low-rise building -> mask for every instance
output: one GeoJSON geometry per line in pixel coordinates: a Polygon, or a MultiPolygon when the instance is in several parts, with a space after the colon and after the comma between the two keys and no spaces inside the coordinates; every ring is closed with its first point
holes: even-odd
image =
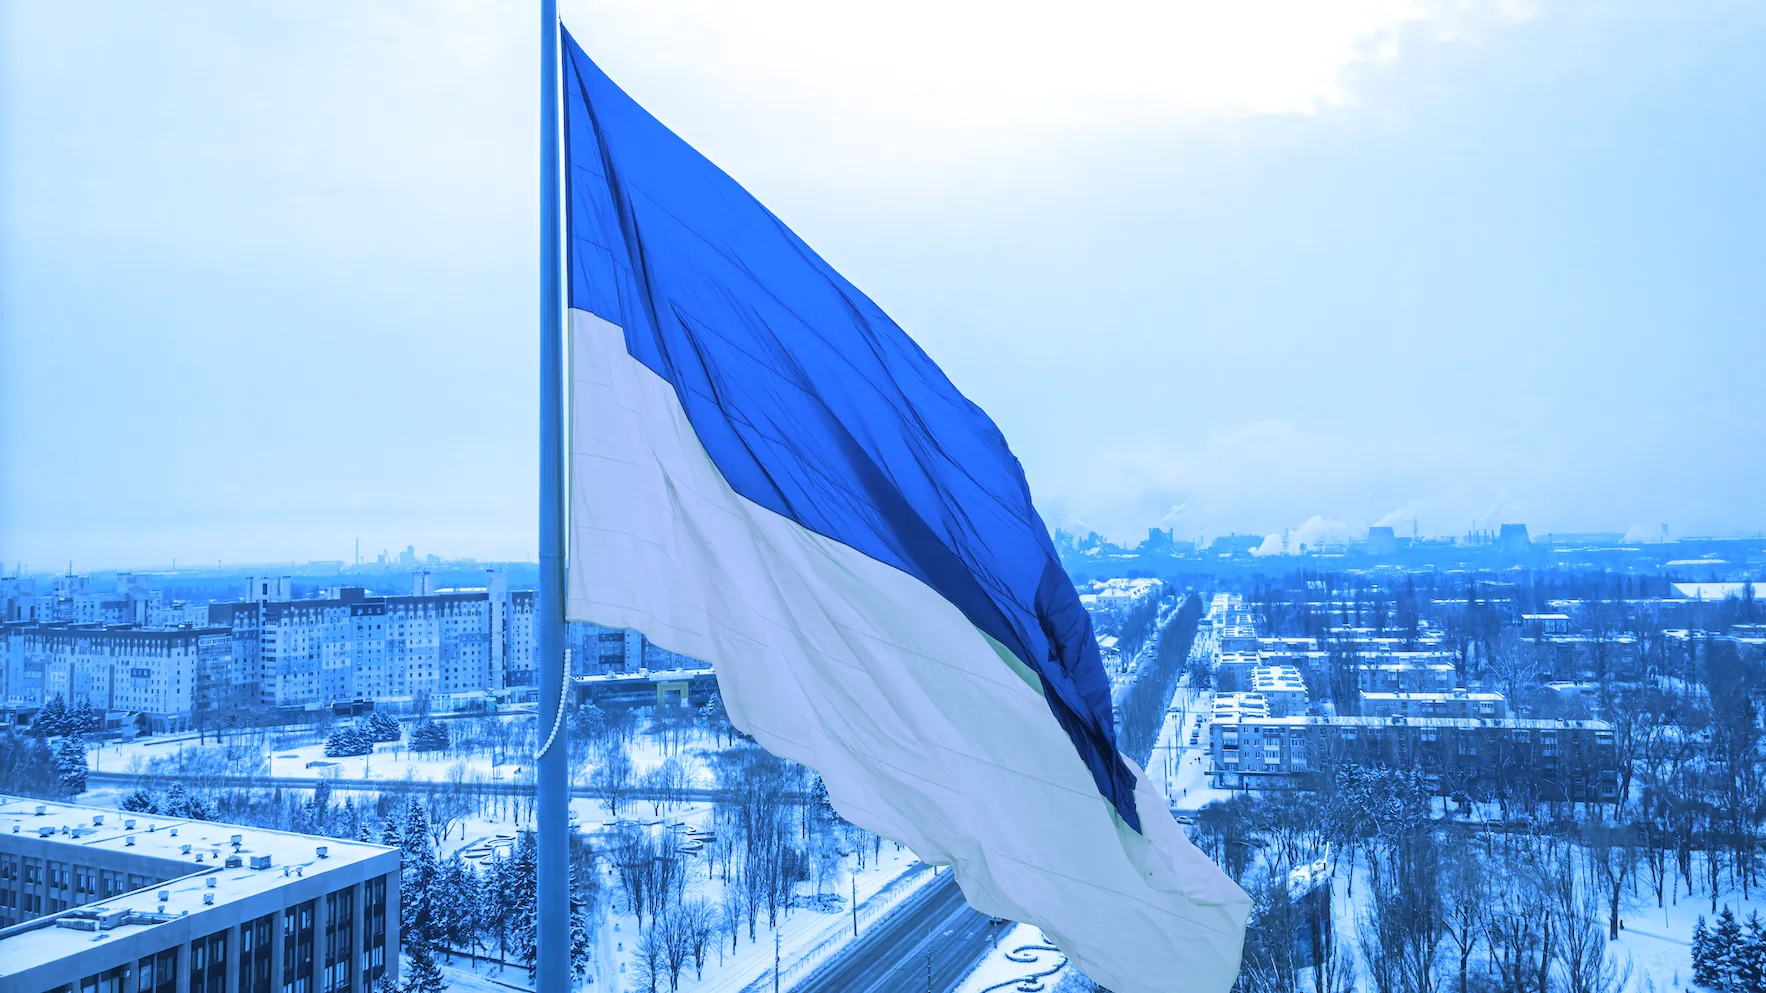
{"type": "Polygon", "coordinates": [[[1259,666],[1252,671],[1252,691],[1266,700],[1269,716],[1282,717],[1307,713],[1309,702],[1308,690],[1301,672],[1296,668],[1285,666],[1259,666]]]}
{"type": "Polygon", "coordinates": [[[399,851],[379,845],[0,795],[0,990],[32,993],[367,993],[377,980],[396,980],[399,951],[399,851]]]}
{"type": "Polygon", "coordinates": [[[1402,660],[1362,662],[1356,664],[1357,690],[1362,692],[1413,693],[1434,693],[1449,692],[1458,686],[1457,669],[1451,663],[1438,661],[1426,662],[1402,660]]]}
{"type": "Polygon", "coordinates": [[[1217,722],[1210,727],[1211,776],[1214,786],[1226,788],[1311,787],[1319,776],[1345,766],[1422,771],[1442,794],[1493,796],[1505,792],[1514,798],[1554,801],[1611,801],[1617,793],[1617,769],[1612,728],[1604,722],[1508,719],[1330,717],[1244,718],[1235,722],[1217,722]]]}
{"type": "Polygon", "coordinates": [[[1210,719],[1216,723],[1231,723],[1246,718],[1259,718],[1271,716],[1267,700],[1261,694],[1245,692],[1216,694],[1212,700],[1210,719]]]}
{"type": "Polygon", "coordinates": [[[1252,677],[1255,670],[1263,663],[1255,652],[1234,652],[1219,652],[1213,663],[1213,683],[1218,690],[1226,692],[1236,692],[1247,691],[1252,688],[1252,677]]]}
{"type": "Polygon", "coordinates": [[[1474,691],[1459,688],[1446,692],[1403,693],[1399,692],[1363,692],[1359,694],[1360,716],[1386,718],[1392,717],[1501,718],[1509,716],[1507,701],[1501,693],[1490,691],[1474,691]]]}

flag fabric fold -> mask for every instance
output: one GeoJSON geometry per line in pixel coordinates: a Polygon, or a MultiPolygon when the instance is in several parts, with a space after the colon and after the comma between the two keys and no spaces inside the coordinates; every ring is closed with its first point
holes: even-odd
{"type": "Polygon", "coordinates": [[[1227,990],[1236,973],[1248,903],[1243,893],[1189,843],[1141,772],[1116,750],[1109,689],[1090,622],[1034,508],[1022,471],[997,428],[891,320],[740,186],[635,104],[565,34],[563,68],[571,402],[568,617],[642,632],[658,646],[712,662],[732,721],[771,751],[819,771],[837,811],[858,825],[906,844],[927,861],[951,864],[969,902],[983,912],[1039,925],[1091,977],[1118,991],[1227,990]]]}

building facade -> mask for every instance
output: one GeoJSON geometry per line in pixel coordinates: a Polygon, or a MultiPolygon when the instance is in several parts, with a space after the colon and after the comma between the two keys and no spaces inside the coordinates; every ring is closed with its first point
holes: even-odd
{"type": "Polygon", "coordinates": [[[1318,776],[1346,766],[1422,771],[1441,794],[1505,795],[1518,799],[1592,802],[1613,800],[1617,792],[1617,764],[1613,731],[1605,722],[1556,720],[1334,717],[1273,717],[1214,723],[1210,728],[1211,775],[1214,785],[1225,788],[1257,788],[1283,785],[1306,787],[1318,776]]]}
{"type": "Polygon", "coordinates": [[[0,989],[22,993],[366,993],[379,979],[396,980],[399,950],[399,851],[385,846],[0,795],[0,989]]]}
{"type": "Polygon", "coordinates": [[[87,705],[98,711],[120,711],[140,714],[148,730],[164,732],[189,729],[196,711],[205,704],[203,692],[207,682],[232,669],[231,634],[222,628],[141,629],[132,626],[98,627],[61,622],[16,624],[0,627],[0,639],[5,641],[5,694],[7,706],[38,707],[59,695],[69,706],[87,705]]]}

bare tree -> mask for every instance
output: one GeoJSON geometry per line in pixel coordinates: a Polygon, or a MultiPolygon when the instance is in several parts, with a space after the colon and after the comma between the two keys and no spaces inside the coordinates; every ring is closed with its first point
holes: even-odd
{"type": "Polygon", "coordinates": [[[1485,916],[1489,899],[1490,876],[1481,852],[1461,839],[1457,839],[1446,854],[1441,893],[1441,917],[1444,930],[1458,957],[1458,992],[1469,992],[1469,963],[1485,934],[1485,916]]]}
{"type": "Polygon", "coordinates": [[[664,957],[669,978],[671,993],[678,990],[680,973],[691,953],[693,940],[692,925],[683,906],[677,906],[670,909],[661,920],[653,920],[652,931],[661,933],[664,957]]]}
{"type": "Polygon", "coordinates": [[[605,742],[592,778],[593,787],[600,795],[611,816],[618,818],[620,806],[631,793],[633,785],[633,769],[625,743],[616,738],[610,738],[605,742]]]}

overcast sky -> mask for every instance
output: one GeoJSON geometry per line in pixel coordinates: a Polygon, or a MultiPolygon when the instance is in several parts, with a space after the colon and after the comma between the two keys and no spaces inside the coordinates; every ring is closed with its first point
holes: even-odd
{"type": "MultiPolygon", "coordinates": [[[[1535,531],[1751,532],[1766,526],[1766,379],[1766,9],[1757,3],[1345,2],[1006,4],[563,0],[565,21],[592,56],[647,108],[735,176],[895,317],[1003,427],[1050,522],[1134,538],[1157,522],[1185,537],[1304,528],[1317,537],[1383,523],[1434,534],[1523,520],[1535,531]]],[[[0,45],[0,560],[35,568],[343,558],[415,544],[420,552],[529,560],[535,555],[537,3],[181,2],[10,0],[0,45]]]]}

